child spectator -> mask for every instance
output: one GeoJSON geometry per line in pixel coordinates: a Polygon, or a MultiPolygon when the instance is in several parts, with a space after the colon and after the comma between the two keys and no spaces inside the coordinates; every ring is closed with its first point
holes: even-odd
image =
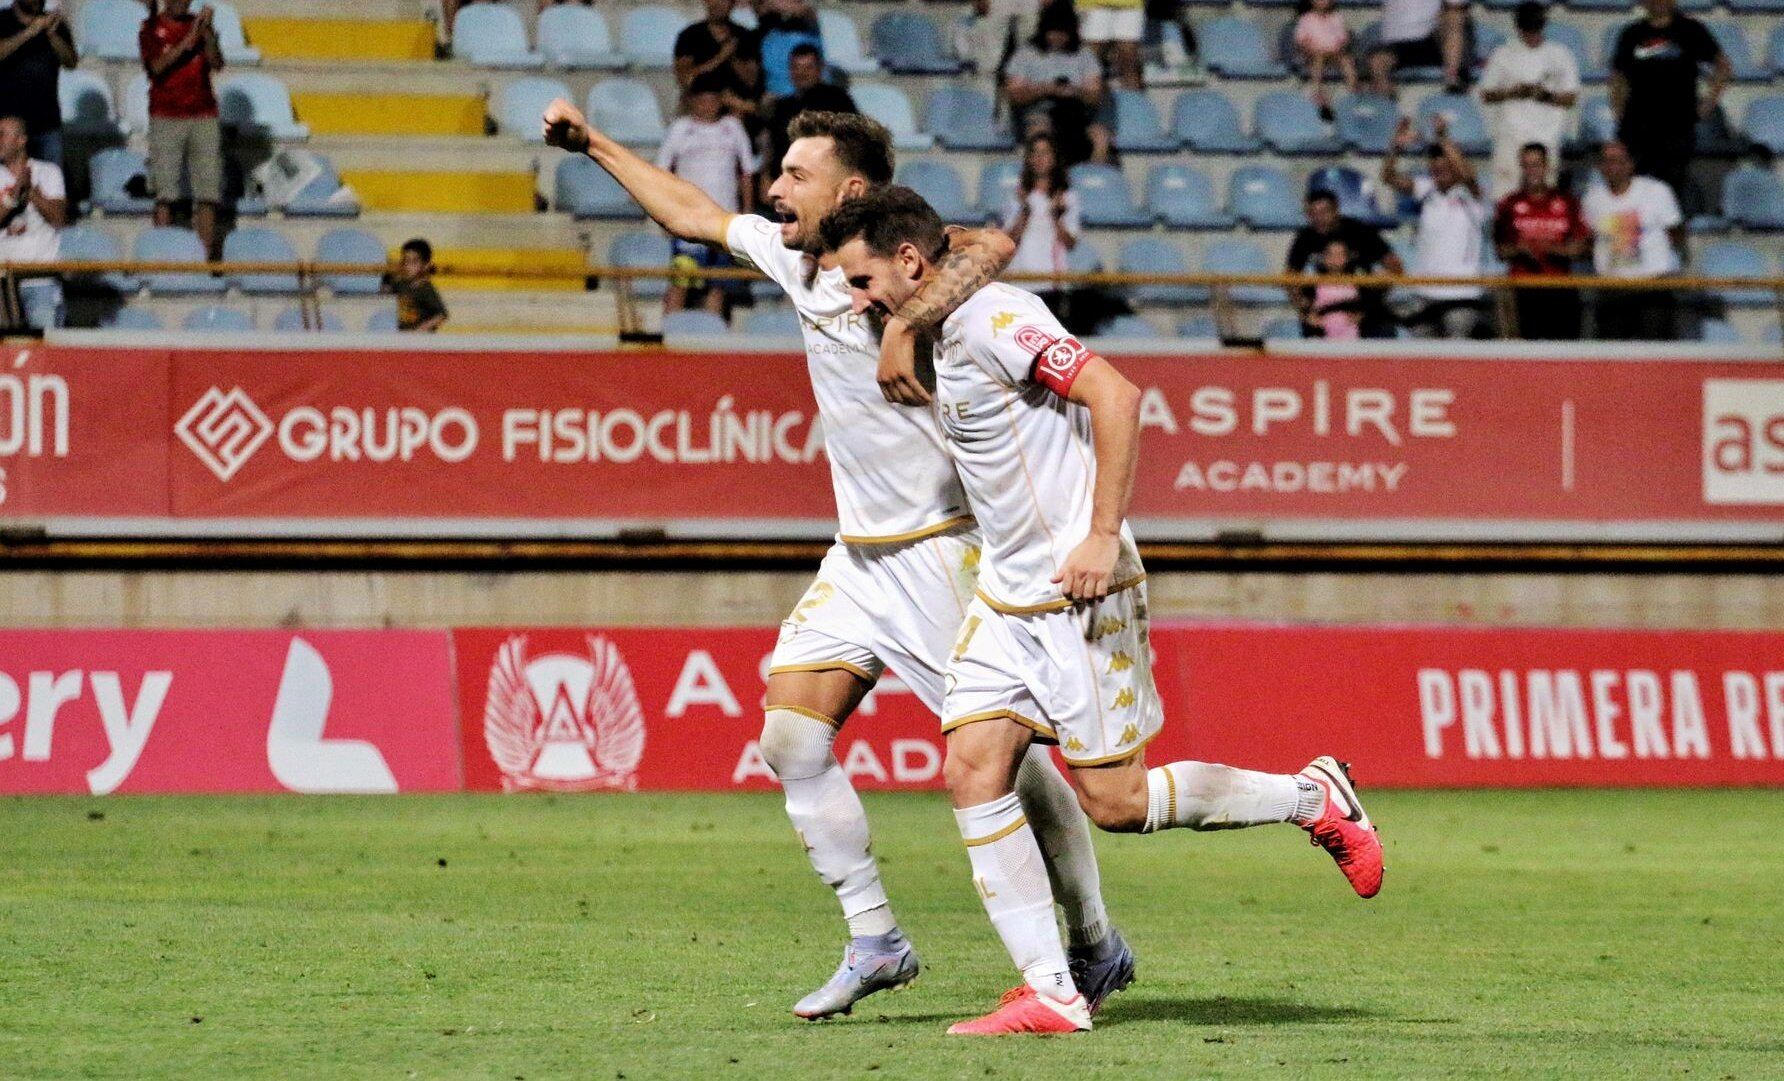
{"type": "Polygon", "coordinates": [[[431,244],[424,239],[416,238],[408,241],[402,246],[398,270],[391,283],[397,301],[399,330],[407,332],[435,332],[447,321],[448,313],[441,296],[431,281],[434,270],[431,244]]]}
{"type": "Polygon", "coordinates": [[[1300,54],[1311,84],[1311,95],[1322,119],[1329,123],[1334,120],[1334,110],[1324,87],[1327,67],[1336,64],[1348,91],[1355,93],[1357,86],[1357,70],[1351,51],[1351,34],[1342,16],[1335,10],[1335,0],[1311,0],[1310,4],[1297,19],[1293,34],[1294,43],[1300,54]]]}
{"type": "MultiPolygon", "coordinates": [[[[753,147],[743,125],[735,116],[722,116],[722,77],[710,72],[695,78],[684,98],[684,112],[671,124],[657,155],[656,165],[695,185],[721,207],[733,212],[749,212],[754,206],[751,176],[758,167],[753,147]]],[[[676,239],[673,249],[673,266],[683,270],[733,266],[729,255],[701,244],[676,239]]],[[[706,287],[702,279],[686,276],[673,279],[665,296],[665,313],[687,308],[688,290],[706,287]]],[[[722,317],[727,294],[743,283],[728,283],[705,291],[704,308],[722,317]]]]}
{"type": "MultiPolygon", "coordinates": [[[[1315,288],[1311,313],[1313,326],[1317,328],[1321,337],[1331,340],[1358,340],[1361,336],[1363,301],[1358,288],[1350,283],[1322,280],[1315,288]]],[[[1333,275],[1359,273],[1353,263],[1348,247],[1342,239],[1334,238],[1327,243],[1322,259],[1324,273],[1333,275]]]]}

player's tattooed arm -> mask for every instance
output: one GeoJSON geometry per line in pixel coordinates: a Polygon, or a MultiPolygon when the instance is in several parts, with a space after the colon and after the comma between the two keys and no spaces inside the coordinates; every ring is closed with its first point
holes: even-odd
{"type": "Polygon", "coordinates": [[[877,376],[883,394],[889,402],[906,405],[926,405],[932,399],[924,377],[919,373],[918,353],[931,347],[943,320],[1007,266],[1014,252],[1014,243],[1002,231],[949,229],[949,247],[919,288],[887,322],[881,339],[881,356],[877,376]]]}

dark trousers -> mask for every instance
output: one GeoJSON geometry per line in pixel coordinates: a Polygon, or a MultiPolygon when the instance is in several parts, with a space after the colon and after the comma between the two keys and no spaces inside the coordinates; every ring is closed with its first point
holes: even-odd
{"type": "Polygon", "coordinates": [[[1601,292],[1595,307],[1596,324],[1595,337],[1604,340],[1637,340],[1670,341],[1676,338],[1675,319],[1676,309],[1674,293],[1664,290],[1623,289],[1601,292]]]}
{"type": "Polygon", "coordinates": [[[1518,323],[1518,337],[1523,340],[1576,340],[1580,337],[1581,323],[1581,302],[1577,292],[1569,289],[1522,289],[1515,292],[1515,305],[1518,323]]]}
{"type": "Polygon", "coordinates": [[[1684,213],[1689,216],[1695,208],[1687,205],[1689,201],[1687,191],[1690,164],[1695,155],[1696,134],[1694,128],[1688,127],[1681,131],[1662,129],[1652,131],[1652,124],[1626,123],[1619,128],[1618,136],[1625,144],[1633,158],[1636,172],[1663,181],[1671,187],[1684,213]]]}

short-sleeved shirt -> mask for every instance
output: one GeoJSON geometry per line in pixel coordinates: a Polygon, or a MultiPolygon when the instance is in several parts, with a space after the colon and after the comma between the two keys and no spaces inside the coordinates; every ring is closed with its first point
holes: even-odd
{"type": "Polygon", "coordinates": [[[690,116],[681,116],[671,124],[659,149],[656,161],[657,166],[695,184],[721,207],[732,212],[740,209],[740,173],[754,173],[757,167],[753,147],[741,123],[736,117],[726,116],[712,122],[705,122],[690,116]]]}
{"type": "MultiPolygon", "coordinates": [[[[1570,50],[1556,42],[1544,41],[1533,49],[1516,36],[1494,50],[1488,59],[1480,85],[1482,91],[1505,90],[1524,85],[1538,85],[1552,94],[1577,94],[1581,85],[1576,59],[1570,50]]],[[[1497,139],[1519,146],[1535,142],[1551,147],[1558,146],[1567,120],[1568,107],[1521,98],[1503,101],[1497,105],[1497,139]]]]}
{"type": "MultiPolygon", "coordinates": [[[[673,54],[676,59],[687,58],[697,66],[704,65],[717,56],[722,47],[709,23],[702,21],[686,26],[678,35],[674,44],[673,54]]],[[[760,62],[760,41],[754,32],[728,20],[730,32],[737,42],[733,54],[735,58],[760,62]]],[[[759,96],[761,79],[759,71],[754,81],[747,81],[738,76],[730,63],[714,69],[714,73],[723,77],[731,91],[745,98],[759,96]]]]}
{"type": "Polygon", "coordinates": [[[1582,201],[1582,213],[1594,236],[1594,267],[1600,275],[1620,277],[1657,277],[1675,272],[1680,266],[1669,232],[1683,221],[1672,187],[1651,177],[1635,176],[1622,194],[1615,194],[1600,180],[1591,185],[1582,201]]]}
{"type": "Polygon", "coordinates": [[[1543,256],[1535,257],[1521,250],[1508,259],[1508,271],[1511,276],[1548,274],[1561,276],[1572,272],[1572,259],[1554,252],[1554,248],[1589,235],[1578,200],[1568,192],[1551,189],[1536,196],[1514,191],[1499,202],[1495,215],[1494,233],[1497,243],[1516,246],[1533,241],[1547,250],[1543,256]]]}
{"type": "MultiPolygon", "coordinates": [[[[45,219],[35,206],[27,204],[0,227],[0,262],[47,262],[56,260],[59,253],[60,230],[45,219]]],[[[33,160],[28,163],[33,186],[38,193],[49,199],[66,199],[66,191],[63,171],[55,163],[33,160]]],[[[0,201],[9,203],[18,181],[9,168],[0,167],[0,201]]]]}
{"type": "Polygon", "coordinates": [[[1025,203],[1029,213],[1028,221],[1007,268],[1009,272],[1054,273],[1066,270],[1068,250],[1058,237],[1061,229],[1074,239],[1082,235],[1080,207],[1076,192],[1068,188],[1060,198],[1060,210],[1056,217],[1052,195],[1035,190],[1024,197],[1012,197],[1004,211],[1002,226],[1006,231],[1011,230],[1025,203]]]}
{"type": "MultiPolygon", "coordinates": [[[[150,76],[149,116],[174,119],[192,119],[218,116],[218,106],[213,86],[210,62],[201,43],[192,49],[158,78],[150,76]]],[[[139,33],[139,48],[145,69],[168,50],[177,47],[191,30],[195,16],[177,19],[164,14],[145,20],[139,33]]]]}
{"type": "Polygon", "coordinates": [[[1385,0],[1382,10],[1380,38],[1384,44],[1421,41],[1434,35],[1437,31],[1443,0],[1385,0]]]}
{"type": "Polygon", "coordinates": [[[1713,62],[1723,53],[1721,47],[1703,23],[1686,15],[1676,13],[1665,27],[1655,27],[1644,19],[1631,24],[1620,33],[1611,60],[1611,68],[1628,81],[1629,96],[1623,113],[1626,138],[1646,132],[1686,130],[1696,123],[1699,66],[1713,62]]]}
{"type": "MultiPolygon", "coordinates": [[[[1461,277],[1479,276],[1483,263],[1483,233],[1487,212],[1479,196],[1460,182],[1440,191],[1431,177],[1421,176],[1414,179],[1413,196],[1420,208],[1414,251],[1412,272],[1419,275],[1461,277]]],[[[1415,292],[1429,300],[1461,300],[1478,298],[1482,287],[1470,285],[1427,285],[1416,287],[1415,292]]]]}
{"type": "MultiPolygon", "coordinates": [[[[936,395],[949,448],[978,520],[984,546],[978,586],[981,597],[997,611],[1012,612],[1064,609],[1070,605],[1052,579],[1071,551],[1088,536],[1092,520],[1096,469],[1090,411],[1066,398],[1072,381],[1092,356],[1033,293],[996,282],[979,290],[944,321],[936,366],[936,395]]],[[[1124,522],[1112,591],[1131,588],[1145,577],[1133,537],[1124,522]]]]}
{"type": "Polygon", "coordinates": [[[1350,40],[1350,33],[1342,15],[1336,11],[1321,13],[1307,10],[1296,20],[1293,38],[1295,44],[1310,54],[1319,55],[1330,55],[1339,53],[1346,49],[1350,40]]]}
{"type": "MultiPolygon", "coordinates": [[[[36,35],[0,63],[0,113],[16,115],[25,122],[29,134],[33,136],[60,130],[62,126],[57,91],[61,62],[54,48],[50,33],[36,35]]],[[[0,39],[12,38],[25,30],[28,21],[14,8],[0,9],[0,39]]],[[[65,22],[53,33],[64,38],[72,48],[72,37],[65,22]]]]}
{"type": "Polygon", "coordinates": [[[1093,54],[1083,49],[1073,52],[1042,51],[1026,45],[1013,54],[1005,73],[1032,83],[1053,84],[1063,78],[1076,87],[1086,85],[1101,74],[1101,67],[1093,54]]]}
{"type": "Polygon", "coordinates": [[[415,330],[422,324],[435,317],[447,314],[447,309],[436,287],[427,279],[397,280],[393,286],[398,308],[398,328],[405,331],[415,330]]]}

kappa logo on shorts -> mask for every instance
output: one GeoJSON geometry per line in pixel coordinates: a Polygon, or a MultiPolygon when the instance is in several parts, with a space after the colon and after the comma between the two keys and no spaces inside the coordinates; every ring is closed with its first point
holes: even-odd
{"type": "Polygon", "coordinates": [[[1136,696],[1132,688],[1124,688],[1118,693],[1113,702],[1112,707],[1117,709],[1130,707],[1134,705],[1136,701],[1136,696]]]}
{"type": "Polygon", "coordinates": [[[600,635],[587,635],[588,656],[554,653],[528,661],[525,635],[511,636],[498,651],[491,667],[485,711],[484,735],[491,758],[502,771],[504,790],[580,791],[598,789],[634,789],[645,740],[644,716],[630,671],[617,647],[600,635]]]}
{"type": "Polygon", "coordinates": [[[1140,734],[1139,730],[1135,724],[1128,724],[1123,730],[1118,741],[1118,745],[1125,745],[1136,741],[1140,738],[1140,734]]]}
{"type": "Polygon", "coordinates": [[[220,481],[227,482],[273,433],[274,426],[265,414],[240,387],[232,387],[227,393],[212,385],[175,425],[175,433],[220,481]]]}

